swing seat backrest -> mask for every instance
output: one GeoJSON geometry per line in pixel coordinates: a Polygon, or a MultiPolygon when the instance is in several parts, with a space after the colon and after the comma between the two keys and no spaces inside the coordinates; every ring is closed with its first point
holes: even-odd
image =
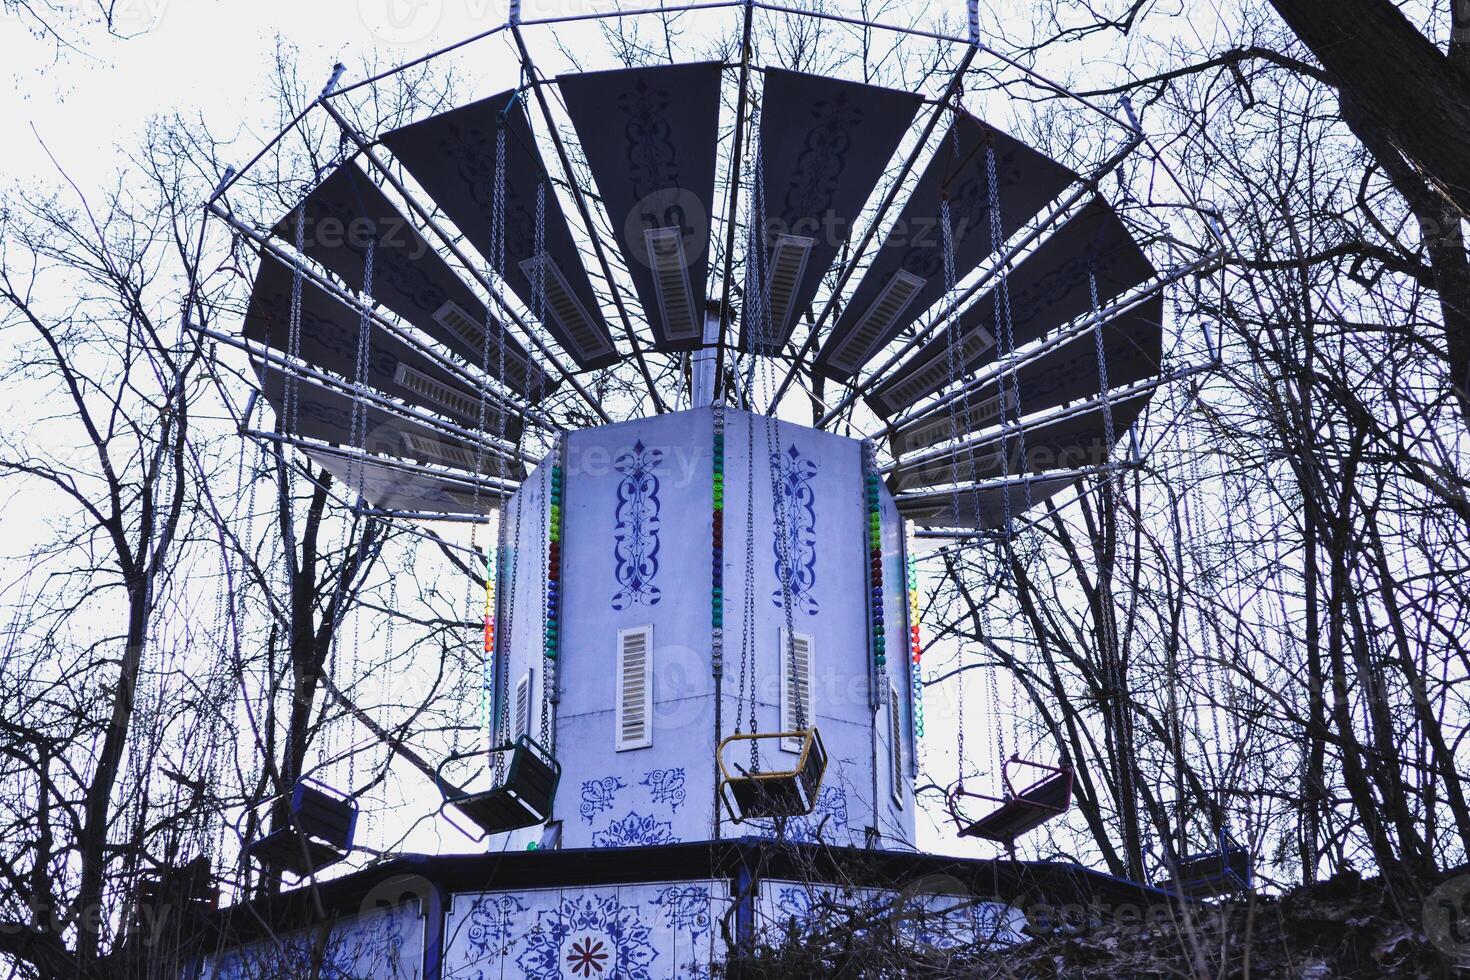
{"type": "Polygon", "coordinates": [[[1035,782],[1002,802],[999,807],[959,832],[959,836],[973,836],[998,842],[1009,846],[1017,839],[1066,811],[1070,805],[1073,787],[1073,769],[1063,767],[1035,782]]]}
{"type": "Polygon", "coordinates": [[[550,817],[553,803],[561,772],[559,764],[545,749],[528,736],[523,735],[514,743],[511,760],[503,786],[517,797],[527,808],[541,815],[543,820],[550,817]]]}
{"type": "Polygon", "coordinates": [[[287,871],[300,879],[346,860],[346,852],[304,835],[294,826],[286,826],[278,829],[246,845],[245,852],[275,876],[287,871]]]}
{"type": "Polygon", "coordinates": [[[1159,888],[1189,898],[1208,898],[1250,889],[1253,878],[1252,856],[1248,848],[1241,846],[1228,846],[1223,849],[1182,857],[1177,864],[1177,879],[1160,883],[1159,888]]]}
{"type": "MultiPolygon", "coordinates": [[[[511,752],[511,757],[503,782],[484,790],[450,793],[441,781],[445,802],[455,807],[489,836],[540,824],[551,818],[554,799],[561,773],[561,766],[542,746],[524,734],[514,743],[498,747],[490,753],[511,752]]],[[[451,761],[476,753],[462,753],[441,764],[440,771],[451,761]]]]}
{"type": "Polygon", "coordinates": [[[329,792],[305,780],[297,782],[292,794],[290,809],[294,823],[305,836],[319,840],[345,851],[351,850],[355,833],[358,810],[352,800],[329,792]]]}

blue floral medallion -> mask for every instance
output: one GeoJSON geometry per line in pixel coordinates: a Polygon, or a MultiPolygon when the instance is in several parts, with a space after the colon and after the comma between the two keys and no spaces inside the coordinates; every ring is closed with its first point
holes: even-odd
{"type": "Polygon", "coordinates": [[[662,450],[645,448],[640,439],[631,450],[626,450],[617,457],[614,466],[623,477],[618,486],[614,530],[615,577],[621,588],[612,598],[612,608],[620,610],[639,604],[653,606],[659,602],[661,594],[654,582],[658,569],[660,518],[660,484],[656,469],[665,458],[662,450]]]}
{"type": "Polygon", "coordinates": [[[541,980],[616,978],[620,980],[651,980],[651,965],[659,954],[653,946],[650,927],[642,922],[636,905],[621,905],[616,895],[563,896],[554,908],[538,913],[536,926],[526,935],[527,945],[516,961],[524,976],[541,980]]]}

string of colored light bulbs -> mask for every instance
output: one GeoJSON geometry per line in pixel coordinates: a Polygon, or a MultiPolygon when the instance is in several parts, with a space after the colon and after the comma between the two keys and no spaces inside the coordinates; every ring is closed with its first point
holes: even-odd
{"type": "Polygon", "coordinates": [[[924,713],[921,669],[922,647],[918,582],[913,535],[911,529],[907,533],[906,547],[907,583],[909,610],[908,620],[909,624],[911,649],[911,666],[913,693],[914,729],[916,739],[924,736],[924,713]]]}
{"type": "Polygon", "coordinates": [[[559,627],[561,558],[560,547],[563,524],[563,471],[562,446],[560,440],[553,454],[549,492],[549,513],[545,631],[543,653],[547,660],[556,661],[559,650],[559,627]]]}
{"type": "MultiPolygon", "coordinates": [[[[886,674],[886,644],[884,618],[884,596],[882,559],[880,478],[877,471],[875,449],[871,440],[863,440],[863,462],[868,529],[868,541],[870,562],[871,644],[875,667],[879,675],[886,674]]],[[[887,692],[886,682],[878,687],[881,692],[887,692]]]]}
{"type": "Polygon", "coordinates": [[[725,445],[724,440],[725,411],[722,403],[715,403],[713,414],[713,455],[712,466],[713,500],[711,542],[712,553],[711,592],[712,666],[715,676],[721,676],[723,668],[723,530],[725,445]]]}
{"type": "Polygon", "coordinates": [[[485,564],[484,650],[482,662],[482,698],[486,729],[493,743],[495,736],[493,706],[493,661],[495,646],[495,610],[496,578],[498,574],[499,550],[498,533],[495,541],[488,545],[485,564]]]}

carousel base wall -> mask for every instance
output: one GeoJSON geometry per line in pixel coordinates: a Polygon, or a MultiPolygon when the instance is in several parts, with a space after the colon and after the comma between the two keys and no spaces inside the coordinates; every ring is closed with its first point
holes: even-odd
{"type": "Polygon", "coordinates": [[[1154,890],[1067,864],[961,860],[937,856],[818,846],[749,838],[689,845],[404,858],[308,889],[290,891],[252,910],[233,908],[219,914],[213,947],[223,951],[200,963],[193,977],[214,980],[261,980],[297,976],[403,978],[536,978],[661,980],[712,977],[733,948],[799,936],[841,935],[855,909],[865,921],[889,919],[904,942],[933,949],[1024,942],[1026,925],[1057,906],[1082,903],[1095,911],[1152,905],[1165,897],[1154,890]]]}

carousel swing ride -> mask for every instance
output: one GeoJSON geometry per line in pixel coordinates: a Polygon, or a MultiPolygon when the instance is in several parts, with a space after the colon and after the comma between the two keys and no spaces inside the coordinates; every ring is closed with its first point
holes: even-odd
{"type": "MultiPolygon", "coordinates": [[[[339,133],[341,152],[310,176],[293,208],[254,222],[229,199],[251,168],[223,178],[208,207],[258,259],[241,332],[200,331],[248,360],[275,425],[242,418],[244,435],[295,451],[333,476],[341,504],[382,521],[494,523],[496,540],[485,556],[483,748],[446,754],[437,777],[444,815],[473,824],[473,836],[538,834],[567,809],[560,786],[637,783],[638,752],[659,740],[664,767],[680,765],[683,839],[715,839],[739,824],[793,826],[839,798],[870,840],[913,847],[918,741],[924,730],[918,569],[921,545],[1007,549],[1031,509],[1139,462],[1138,425],[1158,389],[1203,366],[1168,364],[1164,348],[1166,289],[1210,269],[1219,252],[1192,258],[1120,175],[1137,155],[1161,164],[1130,109],[1112,114],[1032,72],[1029,81],[1091,114],[1089,138],[1062,163],[971,111],[965,86],[979,54],[1026,73],[981,43],[974,0],[965,37],[867,25],[960,52],[939,86],[912,92],[857,78],[756,63],[752,19],[790,17],[837,27],[861,23],[835,14],[739,0],[690,8],[742,18],[738,60],[655,63],[543,75],[528,34],[601,15],[510,21],[444,53],[500,35],[515,44],[517,85],[375,134],[358,129],[356,101],[394,73],[343,86],[340,69],[309,108],[339,133]],[[703,680],[681,695],[701,708],[667,731],[654,661],[669,643],[691,653],[703,680]],[[831,675],[859,681],[853,704],[821,694],[831,675]],[[697,462],[690,482],[671,478],[672,457],[687,450],[697,462]],[[467,763],[475,770],[463,786],[448,771],[467,763]],[[1118,175],[1115,203],[1102,189],[1118,175]]],[[[1074,770],[1011,754],[988,795],[955,785],[946,802],[957,832],[1007,846],[1070,807],[1074,770]]],[[[304,779],[289,788],[284,822],[245,849],[268,872],[310,876],[353,851],[354,799],[304,779]]],[[[566,820],[561,843],[585,829],[566,820]]]]}

